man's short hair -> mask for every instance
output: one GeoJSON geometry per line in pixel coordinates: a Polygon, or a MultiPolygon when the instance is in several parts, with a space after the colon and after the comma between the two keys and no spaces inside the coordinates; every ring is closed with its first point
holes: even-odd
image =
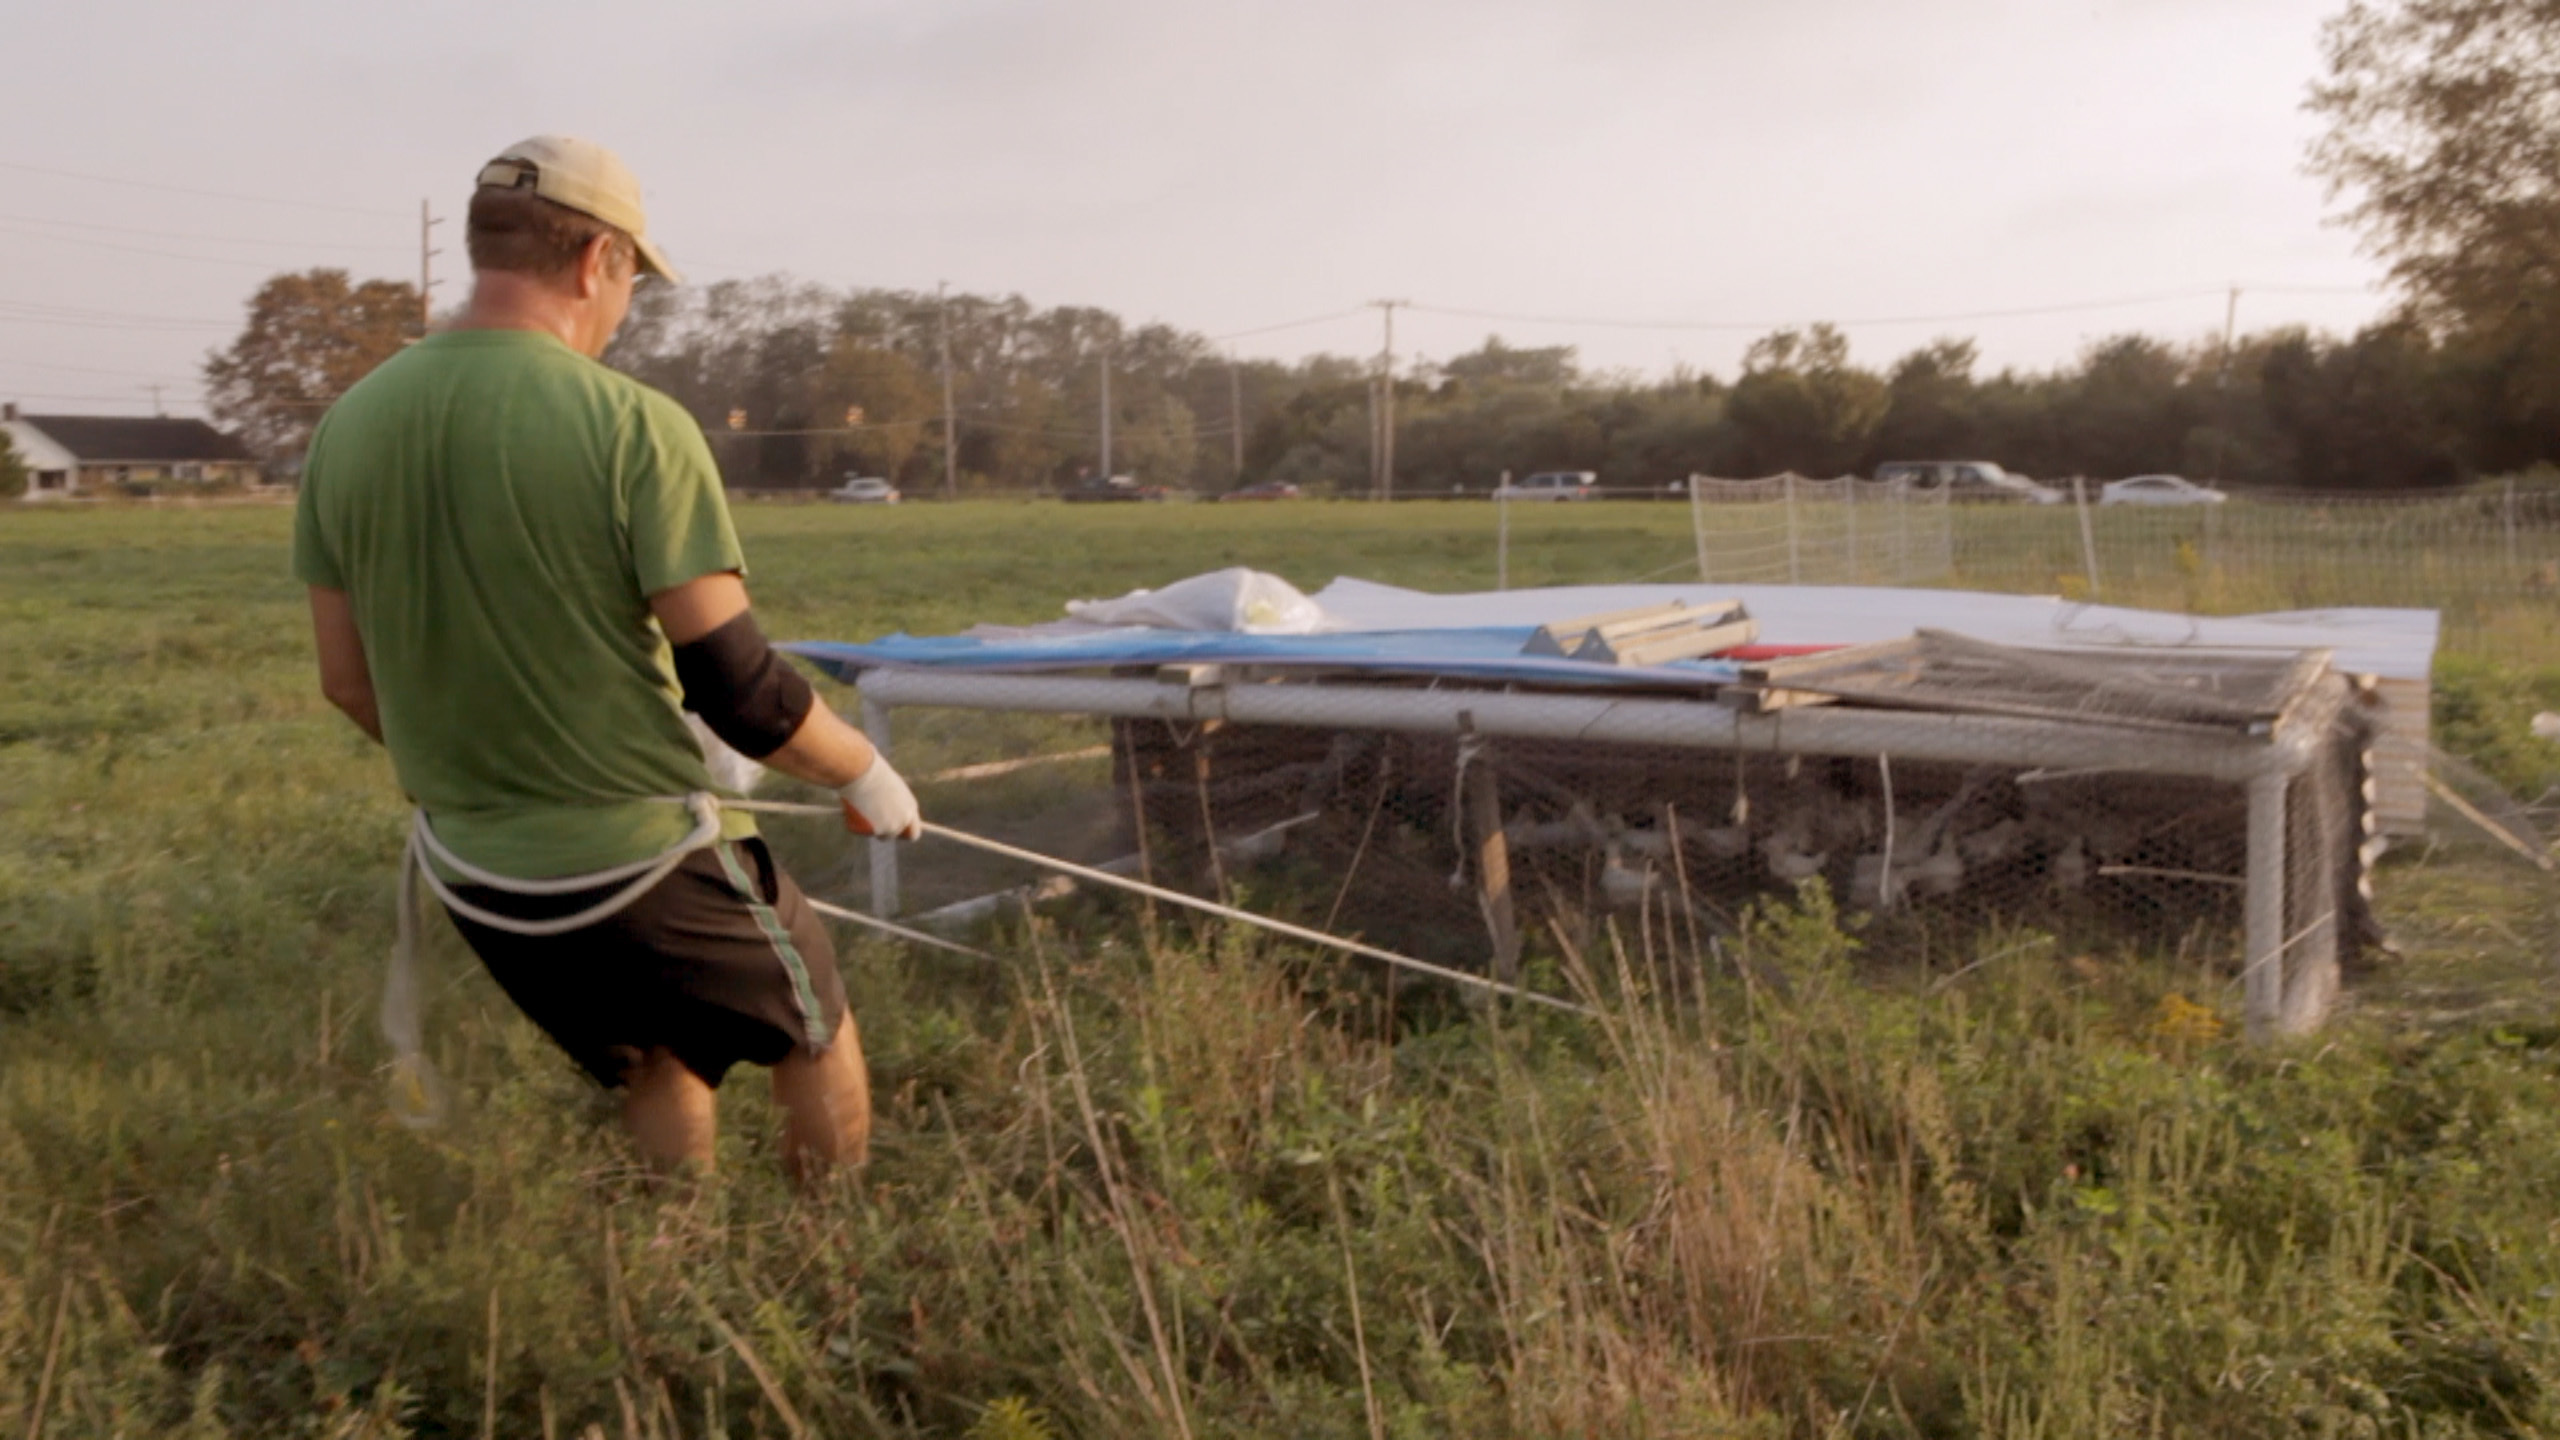
{"type": "Polygon", "coordinates": [[[556,280],[572,273],[584,249],[599,235],[612,237],[606,259],[616,275],[631,273],[639,256],[631,235],[615,226],[527,191],[482,187],[474,192],[467,212],[466,239],[470,261],[475,271],[507,271],[556,280]]]}

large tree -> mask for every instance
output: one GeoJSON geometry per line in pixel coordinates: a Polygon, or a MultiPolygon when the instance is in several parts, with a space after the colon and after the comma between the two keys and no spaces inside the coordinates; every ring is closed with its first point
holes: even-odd
{"type": "Polygon", "coordinates": [[[307,446],[310,432],[331,402],[419,333],[419,292],[411,283],[383,280],[354,282],[343,269],[315,269],[270,277],[249,302],[247,326],[227,349],[208,356],[204,366],[210,413],[268,460],[291,460],[307,446]]]}
{"type": "Polygon", "coordinates": [[[2323,31],[2327,72],[2309,102],[2331,127],[2313,149],[2310,166],[2355,203],[2348,215],[2403,289],[2415,319],[2451,343],[2453,362],[2471,372],[2478,403],[2473,460],[2492,467],[2560,457],[2560,97],[2560,0],[2356,0],[2323,31]]]}
{"type": "Polygon", "coordinates": [[[839,411],[848,431],[821,452],[831,472],[888,476],[910,486],[940,489],[943,477],[939,472],[927,478],[908,469],[930,438],[939,457],[941,429],[928,423],[939,417],[940,398],[923,371],[905,356],[855,335],[839,335],[810,381],[812,421],[822,425],[839,411]]]}
{"type": "Polygon", "coordinates": [[[2189,430],[2205,418],[2198,395],[2188,387],[2188,361],[2174,346],[2153,337],[2125,333],[2090,345],[2060,415],[2058,428],[2075,472],[2103,479],[2184,469],[2189,430]]]}
{"type": "Polygon", "coordinates": [[[17,498],[25,494],[29,481],[29,473],[23,461],[17,454],[11,437],[0,432],[0,498],[17,498]]]}
{"type": "Polygon", "coordinates": [[[1868,459],[1877,465],[1892,460],[1968,458],[1981,449],[1974,373],[1979,348],[1969,339],[1943,337],[1897,361],[1890,372],[1886,411],[1870,438],[1868,459]]]}
{"type": "Polygon", "coordinates": [[[2406,321],[2372,326],[2348,342],[2323,341],[2298,331],[2278,338],[2268,348],[2261,367],[2262,404],[2269,424],[2291,448],[2294,483],[2316,490],[2405,489],[2444,484],[2456,478],[2456,465],[2436,405],[2441,382],[2435,354],[2423,333],[2406,321]]]}
{"type": "Polygon", "coordinates": [[[1856,464],[1890,405],[1889,391],[1882,378],[1849,364],[1847,339],[1835,326],[1818,323],[1805,330],[1782,329],[1754,341],[1745,352],[1743,373],[1727,399],[1726,414],[1738,432],[1737,461],[1743,474],[1762,474],[1784,469],[1820,477],[1846,473],[1856,464]]]}

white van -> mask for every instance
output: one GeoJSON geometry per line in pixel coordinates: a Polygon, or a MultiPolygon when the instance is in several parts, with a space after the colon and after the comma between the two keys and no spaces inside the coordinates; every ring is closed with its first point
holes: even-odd
{"type": "Polygon", "coordinates": [[[1505,483],[1493,492],[1493,499],[1509,501],[1589,501],[1597,492],[1596,471],[1534,472],[1517,483],[1505,483]]]}

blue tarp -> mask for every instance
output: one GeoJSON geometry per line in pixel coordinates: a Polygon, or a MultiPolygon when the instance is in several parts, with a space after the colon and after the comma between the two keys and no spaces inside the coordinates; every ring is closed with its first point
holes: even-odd
{"type": "Polygon", "coordinates": [[[863,644],[819,641],[793,641],[778,647],[809,660],[839,680],[852,681],[864,668],[887,666],[1006,672],[1032,672],[1189,663],[1221,663],[1585,686],[1709,689],[1739,678],[1732,662],[1704,660],[1645,667],[1621,667],[1588,661],[1523,655],[1535,626],[1371,631],[1309,635],[1265,635],[1119,627],[1069,634],[921,637],[901,633],[863,644]]]}
{"type": "Polygon", "coordinates": [[[889,666],[1028,673],[1185,663],[1224,663],[1568,686],[1709,689],[1739,678],[1732,661],[1705,660],[1626,668],[1521,653],[1539,625],[1601,612],[1666,604],[1742,601],[1760,625],[1759,644],[1788,647],[1848,645],[1904,637],[1918,628],[1944,629],[1996,644],[2093,652],[2179,649],[2286,652],[2328,647],[2343,670],[2421,681],[2430,673],[2439,617],[2429,610],[2348,609],[2233,617],[2199,617],[2079,604],[2054,597],[1850,587],[1634,585],[1437,595],[1340,578],[1314,598],[1331,627],[1318,635],[1280,635],[1059,621],[1028,627],[985,627],[947,638],[897,634],[864,644],[810,641],[783,646],[847,681],[868,667],[889,666]]]}

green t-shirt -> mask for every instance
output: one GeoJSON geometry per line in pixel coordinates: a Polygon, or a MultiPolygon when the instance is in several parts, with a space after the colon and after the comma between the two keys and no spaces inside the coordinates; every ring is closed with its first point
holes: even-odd
{"type": "MultiPolygon", "coordinates": [[[[682,720],[671,652],[645,597],[707,574],[745,568],[715,465],[697,424],[671,399],[584,357],[547,333],[470,329],[429,336],[382,365],[334,404],[315,433],[306,461],[295,528],[294,570],[304,583],[349,594],[397,777],[457,856],[517,879],[578,874],[658,854],[691,828],[685,809],[653,799],[712,788],[700,749],[682,720]]],[[[750,817],[732,810],[724,820],[731,838],[754,833],[750,817]]]]}

